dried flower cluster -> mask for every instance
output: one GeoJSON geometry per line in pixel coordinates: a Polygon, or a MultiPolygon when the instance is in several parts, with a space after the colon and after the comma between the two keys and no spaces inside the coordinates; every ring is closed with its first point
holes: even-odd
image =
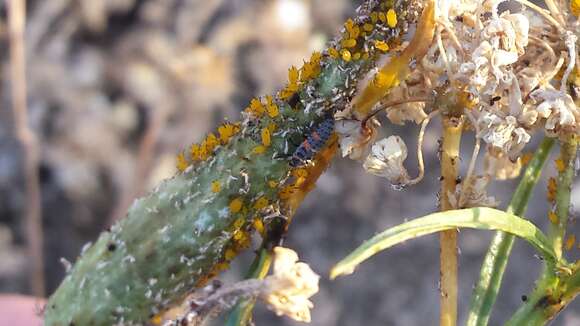
{"type": "Polygon", "coordinates": [[[274,250],[274,255],[273,274],[265,279],[265,287],[260,297],[274,311],[279,315],[285,315],[295,320],[305,322],[310,322],[310,309],[314,306],[309,298],[318,292],[318,282],[320,277],[312,271],[309,265],[298,261],[298,255],[293,250],[282,247],[276,247],[274,250]]]}
{"type": "MultiPolygon", "coordinates": [[[[491,178],[505,179],[518,176],[522,151],[537,131],[542,131],[548,136],[563,139],[580,134],[580,112],[574,100],[579,90],[577,45],[578,19],[573,10],[564,7],[563,2],[550,1],[552,11],[542,9],[524,0],[509,1],[495,0],[478,1],[474,0],[441,0],[435,2],[435,35],[425,55],[412,64],[409,76],[386,94],[382,103],[393,103],[387,110],[387,117],[392,123],[403,124],[408,121],[421,123],[428,117],[427,106],[432,113],[466,119],[466,127],[475,130],[477,143],[473,158],[477,158],[480,140],[486,147],[486,168],[482,177],[467,176],[474,183],[462,189],[469,189],[461,201],[457,198],[456,207],[491,206],[497,203],[485,195],[485,189],[491,178]]],[[[390,137],[376,143],[363,164],[368,173],[385,177],[392,183],[400,185],[410,181],[403,164],[407,150],[402,139],[390,137]],[[392,153],[400,153],[395,168],[392,153]]],[[[363,159],[372,143],[353,123],[343,123],[343,127],[338,127],[343,153],[354,159],[363,159]]],[[[390,65],[388,57],[385,65],[390,65]]]]}
{"type": "Polygon", "coordinates": [[[306,263],[298,262],[298,255],[292,249],[281,247],[274,247],[273,273],[262,280],[253,279],[244,281],[225,287],[216,281],[193,294],[184,309],[186,313],[179,317],[164,322],[163,326],[192,325],[201,325],[206,319],[232,307],[242,298],[259,298],[272,310],[279,316],[284,315],[300,322],[310,322],[310,309],[314,307],[309,298],[318,292],[319,277],[306,263]]]}

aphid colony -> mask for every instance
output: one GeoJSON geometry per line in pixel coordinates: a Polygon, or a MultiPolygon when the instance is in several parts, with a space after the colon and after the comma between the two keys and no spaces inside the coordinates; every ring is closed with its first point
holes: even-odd
{"type": "MultiPolygon", "coordinates": [[[[288,83],[275,97],[269,95],[262,98],[253,98],[242,114],[244,118],[241,123],[226,123],[218,128],[218,135],[211,133],[199,144],[191,145],[189,153],[181,152],[177,160],[178,169],[182,172],[194,171],[199,163],[209,160],[219,146],[236,148],[235,142],[245,142],[251,144],[246,153],[237,152],[235,159],[253,161],[259,165],[267,163],[278,165],[278,176],[267,180],[268,190],[253,198],[241,190],[242,196],[233,197],[229,203],[229,212],[241,215],[235,233],[239,241],[234,241],[227,250],[222,268],[242,249],[248,246],[249,230],[254,229],[264,236],[266,227],[259,215],[286,215],[288,209],[285,203],[309,190],[303,187],[314,181],[310,175],[313,163],[320,151],[331,143],[334,132],[334,111],[342,109],[353,96],[356,89],[354,81],[366,73],[389,48],[388,41],[394,45],[400,43],[396,29],[397,15],[389,1],[381,1],[367,14],[361,14],[356,20],[348,19],[344,26],[341,37],[337,38],[324,53],[314,52],[301,68],[291,67],[288,73],[288,83]],[[254,218],[248,215],[259,213],[254,218]],[[301,139],[297,144],[294,139],[301,139]],[[241,222],[242,216],[246,223],[241,222]]],[[[218,180],[211,182],[211,192],[218,193],[228,187],[218,180]]]]}
{"type": "MultiPolygon", "coordinates": [[[[269,95],[262,98],[254,98],[243,112],[244,120],[240,123],[226,123],[218,128],[218,135],[211,133],[199,144],[192,145],[188,152],[179,153],[177,160],[177,168],[182,172],[194,169],[196,164],[208,160],[219,146],[229,147],[234,142],[248,139],[254,144],[247,153],[237,153],[238,159],[255,160],[260,156],[271,162],[279,161],[282,171],[279,178],[273,178],[267,181],[270,190],[248,203],[242,203],[242,197],[235,197],[229,204],[230,212],[247,214],[246,204],[258,211],[284,213],[284,204],[277,201],[287,201],[301,192],[300,187],[309,182],[309,170],[318,153],[329,144],[334,133],[334,122],[333,111],[342,109],[352,98],[356,90],[355,80],[366,74],[389,49],[389,43],[397,46],[400,42],[397,14],[390,1],[377,1],[372,10],[365,14],[359,12],[360,16],[346,21],[340,37],[333,41],[324,53],[314,52],[301,68],[291,67],[288,72],[288,84],[274,97],[269,95]],[[305,126],[303,122],[312,121],[305,126]]],[[[264,235],[264,223],[256,216],[249,225],[264,235]]],[[[210,187],[215,194],[225,189],[216,179],[210,187]]],[[[226,258],[233,257],[238,250],[246,246],[237,246],[229,249],[226,258]]]]}
{"type": "Polygon", "coordinates": [[[255,230],[265,236],[283,219],[290,218],[307,192],[312,189],[317,178],[328,165],[337,145],[334,130],[334,113],[345,108],[355,94],[358,80],[364,78],[388,49],[398,46],[407,28],[400,28],[397,19],[409,25],[416,16],[392,7],[392,1],[370,1],[356,13],[358,17],[347,21],[339,37],[332,41],[328,50],[314,53],[300,69],[289,68],[288,84],[277,95],[253,99],[242,113],[243,119],[238,123],[225,123],[198,144],[194,144],[177,156],[177,167],[181,173],[165,181],[144,198],[135,201],[125,218],[101,236],[76,262],[75,266],[49,301],[45,315],[45,325],[79,325],[144,324],[157,314],[181,299],[194,288],[201,286],[221,270],[225,269],[240,250],[249,246],[251,232],[255,230]]]}
{"type": "MultiPolygon", "coordinates": [[[[297,128],[303,139],[293,150],[291,144],[287,144],[282,153],[277,152],[275,156],[290,158],[288,162],[291,168],[306,164],[322,148],[333,133],[334,125],[329,110],[343,109],[337,104],[344,104],[352,98],[355,88],[349,81],[364,70],[368,70],[380,56],[389,50],[388,40],[397,45],[401,40],[395,37],[398,20],[392,1],[376,1],[374,9],[367,14],[359,16],[356,20],[348,19],[344,25],[341,37],[335,39],[324,53],[314,52],[301,68],[291,67],[288,74],[288,84],[274,97],[268,95],[264,98],[253,98],[244,112],[244,130],[254,129],[252,125],[263,125],[256,145],[252,150],[252,154],[264,154],[272,144],[272,138],[278,127],[277,123],[289,124],[297,114],[294,110],[309,110],[312,103],[319,105],[316,114],[326,117],[308,128],[297,128]],[[308,86],[311,81],[319,77],[324,66],[335,65],[346,77],[345,85],[332,88],[332,104],[320,102],[320,94],[312,94],[313,85],[308,86]],[[326,63],[320,63],[324,58],[328,59],[326,63]],[[356,65],[351,61],[359,61],[356,65]],[[301,90],[308,90],[301,94],[301,90]]],[[[199,144],[193,144],[188,151],[182,152],[177,156],[177,169],[182,172],[196,163],[207,160],[219,145],[225,146],[241,129],[241,123],[226,123],[218,128],[218,135],[211,133],[199,144]]],[[[282,131],[277,134],[287,137],[289,131],[282,131]]],[[[332,73],[327,78],[332,80],[332,73]]]]}

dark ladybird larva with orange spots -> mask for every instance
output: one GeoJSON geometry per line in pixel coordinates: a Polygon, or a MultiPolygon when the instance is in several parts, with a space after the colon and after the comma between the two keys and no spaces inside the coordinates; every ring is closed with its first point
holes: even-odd
{"type": "Polygon", "coordinates": [[[289,164],[293,167],[298,167],[303,165],[313,158],[315,154],[319,152],[326,144],[329,141],[330,137],[334,131],[334,117],[329,117],[318,125],[298,147],[293,154],[289,164]]]}

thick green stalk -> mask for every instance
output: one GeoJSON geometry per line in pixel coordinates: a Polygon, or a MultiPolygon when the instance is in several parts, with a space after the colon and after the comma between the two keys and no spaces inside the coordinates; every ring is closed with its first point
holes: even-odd
{"type": "MultiPolygon", "coordinates": [[[[252,313],[256,300],[257,299],[248,299],[240,302],[234,307],[225,324],[227,326],[246,326],[251,321],[252,313]]],[[[267,274],[271,264],[272,258],[271,252],[267,249],[263,248],[259,252],[251,266],[246,277],[248,279],[263,279],[267,274]]]]}
{"type": "MultiPolygon", "coordinates": [[[[487,253],[481,268],[479,280],[472,296],[467,324],[469,326],[483,326],[488,324],[489,318],[498,293],[509,257],[515,238],[514,236],[500,231],[495,234],[487,253]]],[[[550,138],[545,138],[542,142],[529,163],[506,211],[522,217],[526,214],[527,205],[533,190],[538,181],[547,158],[554,143],[554,139],[550,138]]]]}
{"type": "Polygon", "coordinates": [[[318,154],[312,153],[313,143],[302,147],[300,154],[310,160],[303,166],[288,163],[298,147],[324,120],[331,119],[336,110],[344,109],[357,90],[357,81],[364,79],[384,56],[384,51],[375,47],[377,41],[399,44],[417,21],[418,5],[414,1],[368,0],[358,12],[358,17],[347,22],[341,36],[332,41],[324,53],[315,53],[301,69],[290,68],[288,85],[275,96],[253,100],[233,135],[231,126],[219,130],[219,138],[212,134],[198,147],[192,148],[191,158],[180,156],[179,165],[183,172],[162,183],[148,195],[136,201],[128,211],[127,216],[106,232],[80,256],[73,268],[49,300],[45,312],[45,326],[94,325],[140,325],[182,300],[186,295],[226,268],[239,251],[248,245],[253,222],[256,218],[267,224],[274,219],[262,219],[275,214],[291,217],[308,191],[313,188],[317,178],[328,165],[336,147],[336,137],[332,135],[325,144],[313,144],[324,148],[318,154]],[[364,25],[370,23],[370,12],[384,12],[394,8],[402,24],[389,27],[385,21],[377,21],[371,33],[361,33],[364,25]],[[343,37],[356,39],[357,47],[348,49],[342,48],[343,37]]]}

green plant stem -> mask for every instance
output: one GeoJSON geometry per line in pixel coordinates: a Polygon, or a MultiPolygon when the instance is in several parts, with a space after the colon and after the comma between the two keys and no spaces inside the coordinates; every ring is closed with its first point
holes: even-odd
{"type": "Polygon", "coordinates": [[[533,292],[529,295],[527,300],[506,324],[508,326],[546,325],[550,321],[580,294],[580,272],[578,262],[569,275],[562,270],[556,273],[556,269],[553,265],[547,264],[542,277],[533,292]]]}
{"type": "MultiPolygon", "coordinates": [[[[240,302],[236,305],[230,314],[225,324],[227,326],[246,326],[252,317],[252,313],[256,300],[254,299],[248,299],[240,302]]],[[[260,249],[247,274],[245,279],[263,279],[267,274],[271,265],[272,257],[271,251],[265,248],[260,249]]]]}
{"type": "MultiPolygon", "coordinates": [[[[485,258],[480,273],[480,277],[473,294],[471,301],[467,325],[470,326],[483,326],[488,324],[490,314],[497,297],[510,254],[515,238],[513,235],[501,231],[496,233],[492,241],[485,258]]],[[[507,209],[507,212],[522,217],[526,212],[528,202],[540,176],[544,165],[555,142],[553,138],[545,138],[542,142],[529,163],[507,209]]]]}
{"type": "Polygon", "coordinates": [[[566,231],[570,207],[571,191],[571,186],[574,178],[575,170],[575,164],[578,142],[578,138],[573,136],[566,141],[561,143],[561,149],[560,160],[562,160],[565,170],[559,171],[556,196],[556,213],[558,220],[556,224],[552,223],[551,222],[548,237],[553,241],[553,246],[558,258],[562,259],[562,251],[563,241],[566,231]]]}
{"type": "MultiPolygon", "coordinates": [[[[506,325],[544,325],[558,315],[580,292],[580,266],[578,262],[572,269],[557,267],[545,261],[545,267],[539,282],[527,301],[518,310],[506,325]]],[[[578,143],[578,138],[574,136],[561,143],[561,153],[560,158],[563,164],[563,170],[559,171],[558,184],[556,195],[556,213],[559,221],[550,225],[548,236],[560,265],[565,266],[565,261],[562,257],[562,246],[567,224],[570,206],[571,188],[575,172],[575,162],[578,143]]]]}
{"type": "MultiPolygon", "coordinates": [[[[440,326],[455,326],[457,319],[457,284],[458,280],[457,271],[457,230],[447,230],[440,233],[440,282],[441,286],[440,291],[440,326]]],[[[443,126],[444,130],[442,144],[441,167],[441,174],[442,178],[441,187],[441,211],[445,211],[453,208],[450,204],[448,198],[448,193],[455,193],[456,181],[459,171],[459,153],[463,124],[461,120],[457,121],[446,116],[443,119],[443,126]]]]}

